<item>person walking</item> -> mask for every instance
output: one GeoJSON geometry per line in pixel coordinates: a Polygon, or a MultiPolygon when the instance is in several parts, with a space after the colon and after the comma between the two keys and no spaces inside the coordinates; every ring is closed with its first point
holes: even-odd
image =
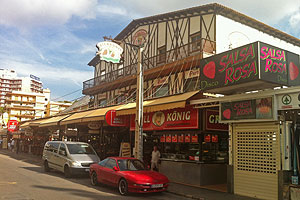
{"type": "Polygon", "coordinates": [[[155,168],[158,172],[159,167],[158,169],[158,164],[160,156],[161,156],[159,150],[158,152],[157,146],[154,146],[153,148],[151,162],[151,170],[153,171],[155,168]]]}
{"type": "Polygon", "coordinates": [[[15,143],[14,138],[11,142],[11,149],[13,153],[14,151],[14,147],[15,143]]]}

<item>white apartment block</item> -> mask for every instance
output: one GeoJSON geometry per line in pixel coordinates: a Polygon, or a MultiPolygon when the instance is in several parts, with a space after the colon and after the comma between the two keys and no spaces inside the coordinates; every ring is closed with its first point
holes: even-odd
{"type": "Polygon", "coordinates": [[[18,77],[16,71],[7,69],[0,69],[0,107],[5,107],[5,97],[7,93],[14,91],[19,91],[37,93],[42,93],[43,91],[42,86],[43,88],[42,83],[38,77],[31,75],[29,76],[31,77],[18,77]]]}
{"type": "Polygon", "coordinates": [[[50,101],[47,106],[46,116],[52,116],[57,114],[64,110],[72,105],[72,103],[70,102],[60,102],[50,101]]]}

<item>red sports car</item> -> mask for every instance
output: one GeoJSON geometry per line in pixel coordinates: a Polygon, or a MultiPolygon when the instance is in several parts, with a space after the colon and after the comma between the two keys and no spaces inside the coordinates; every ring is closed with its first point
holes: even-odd
{"type": "Polygon", "coordinates": [[[113,186],[118,187],[119,192],[121,195],[125,195],[129,192],[141,193],[160,192],[167,190],[168,184],[169,181],[167,177],[157,172],[146,169],[143,163],[139,160],[134,158],[114,157],[109,157],[96,164],[92,164],[90,167],[90,176],[92,185],[97,185],[98,183],[102,183],[113,186]]]}

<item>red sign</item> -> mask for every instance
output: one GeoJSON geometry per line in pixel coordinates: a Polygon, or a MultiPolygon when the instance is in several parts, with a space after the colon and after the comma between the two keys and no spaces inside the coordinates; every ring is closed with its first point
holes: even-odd
{"type": "Polygon", "coordinates": [[[211,141],[211,137],[210,134],[208,134],[204,136],[204,141],[206,142],[210,142],[211,141]]]}
{"type": "Polygon", "coordinates": [[[167,135],[166,138],[166,142],[169,143],[172,141],[171,136],[172,135],[167,135]]]}
{"type": "Polygon", "coordinates": [[[185,135],[185,142],[188,143],[191,141],[190,138],[190,134],[186,134],[188,135],[185,135]]]}
{"type": "Polygon", "coordinates": [[[162,135],[160,138],[160,142],[165,142],[166,140],[165,135],[162,135]]]}
{"type": "Polygon", "coordinates": [[[205,124],[206,130],[215,130],[228,131],[228,124],[219,123],[219,111],[217,110],[206,110],[205,119],[206,123],[205,124]]]}
{"type": "Polygon", "coordinates": [[[16,120],[9,120],[7,124],[7,129],[9,132],[13,132],[17,130],[19,122],[16,120]]]}
{"type": "Polygon", "coordinates": [[[177,143],[178,140],[177,135],[172,135],[172,142],[177,143]]]}
{"type": "Polygon", "coordinates": [[[198,135],[196,134],[194,135],[192,135],[192,143],[198,143],[198,135]]]}
{"type": "MultiPolygon", "coordinates": [[[[164,130],[185,129],[197,129],[198,127],[198,109],[195,109],[190,106],[188,107],[162,111],[155,112],[149,113],[144,113],[144,117],[143,130],[164,130]]],[[[135,130],[135,115],[132,115],[130,119],[130,129],[131,131],[135,130]]]]}
{"type": "Polygon", "coordinates": [[[180,135],[178,135],[178,141],[179,143],[183,143],[184,141],[184,135],[182,134],[180,135]]]}
{"type": "Polygon", "coordinates": [[[129,125],[128,124],[128,122],[124,116],[116,116],[116,112],[115,110],[111,110],[109,111],[105,114],[105,118],[108,125],[109,124],[111,126],[121,127],[129,125]]]}
{"type": "Polygon", "coordinates": [[[212,141],[213,143],[217,143],[218,141],[218,135],[212,135],[212,141]]]}

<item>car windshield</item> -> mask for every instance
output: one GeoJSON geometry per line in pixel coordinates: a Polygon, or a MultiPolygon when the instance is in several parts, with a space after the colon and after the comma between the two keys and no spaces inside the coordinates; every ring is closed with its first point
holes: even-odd
{"type": "Polygon", "coordinates": [[[129,160],[125,159],[121,159],[117,161],[120,169],[120,171],[136,171],[145,170],[145,166],[144,165],[140,160],[128,159],[129,160]]]}
{"type": "Polygon", "coordinates": [[[67,144],[68,149],[70,154],[95,154],[95,153],[91,147],[89,146],[91,145],[85,144],[67,144]]]}

